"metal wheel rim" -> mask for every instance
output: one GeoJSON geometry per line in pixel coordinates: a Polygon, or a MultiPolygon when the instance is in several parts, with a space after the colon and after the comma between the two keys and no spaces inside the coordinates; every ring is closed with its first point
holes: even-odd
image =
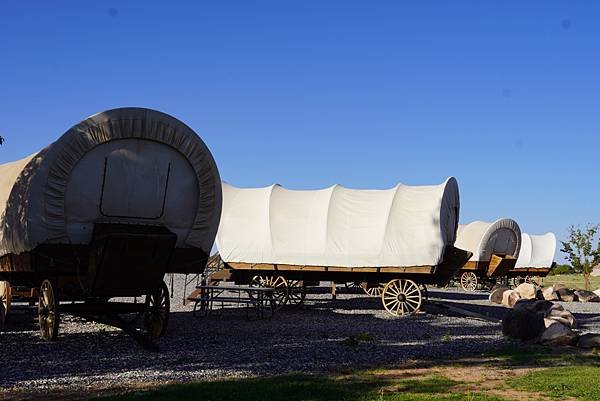
{"type": "Polygon", "coordinates": [[[378,297],[382,294],[384,286],[378,283],[375,287],[372,283],[364,283],[362,286],[364,292],[368,295],[374,297],[378,297]]]}
{"type": "Polygon", "coordinates": [[[52,285],[49,280],[44,280],[40,288],[38,307],[38,316],[41,334],[43,339],[52,340],[56,339],[58,333],[59,317],[57,309],[57,300],[52,285]]]}
{"type": "Polygon", "coordinates": [[[273,297],[275,305],[275,311],[279,310],[288,302],[289,298],[289,289],[287,280],[282,276],[273,276],[270,275],[266,276],[256,276],[252,278],[251,285],[259,286],[266,288],[274,288],[273,297]]]}
{"type": "Polygon", "coordinates": [[[299,305],[303,303],[305,299],[306,293],[304,282],[299,280],[288,280],[288,303],[295,305],[299,305]]]}
{"type": "Polygon", "coordinates": [[[144,318],[144,325],[150,336],[155,338],[163,336],[165,334],[168,323],[170,308],[170,302],[168,289],[164,281],[154,292],[146,296],[144,318]]]}
{"type": "Polygon", "coordinates": [[[476,291],[478,282],[477,277],[474,272],[464,272],[461,276],[461,285],[464,290],[469,291],[476,291]]]}
{"type": "Polygon", "coordinates": [[[420,309],[422,302],[422,295],[418,285],[412,280],[395,279],[387,283],[382,292],[381,297],[383,305],[387,312],[395,316],[411,315],[415,313],[420,309]]]}

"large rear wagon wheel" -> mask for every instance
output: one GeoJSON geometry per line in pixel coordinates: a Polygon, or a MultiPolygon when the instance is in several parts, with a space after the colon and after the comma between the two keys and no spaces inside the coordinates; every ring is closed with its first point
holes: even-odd
{"type": "Polygon", "coordinates": [[[460,279],[461,285],[462,288],[466,291],[474,291],[476,290],[479,283],[476,274],[473,272],[463,272],[460,279]]]}
{"type": "Polygon", "coordinates": [[[422,302],[422,295],[418,285],[413,280],[395,279],[387,283],[383,289],[381,296],[383,305],[387,312],[394,316],[410,315],[415,313],[420,309],[422,302]]]}
{"type": "Polygon", "coordinates": [[[169,320],[170,306],[169,291],[167,285],[163,282],[151,293],[146,296],[144,316],[144,326],[147,332],[151,337],[156,338],[163,336],[166,332],[169,320]]]}
{"type": "Polygon", "coordinates": [[[11,308],[11,297],[12,299],[11,291],[11,287],[9,282],[5,281],[0,281],[0,330],[3,329],[5,323],[11,308]]]}
{"type": "Polygon", "coordinates": [[[58,307],[59,303],[57,295],[50,280],[44,280],[40,288],[38,307],[38,316],[40,328],[40,331],[42,338],[48,341],[52,341],[57,338],[59,327],[59,316],[58,307]]]}
{"type": "Polygon", "coordinates": [[[280,310],[288,302],[289,298],[289,289],[288,282],[285,278],[281,276],[263,275],[259,275],[253,277],[251,281],[251,285],[261,287],[274,289],[273,296],[273,301],[274,305],[273,309],[276,311],[280,310]]]}

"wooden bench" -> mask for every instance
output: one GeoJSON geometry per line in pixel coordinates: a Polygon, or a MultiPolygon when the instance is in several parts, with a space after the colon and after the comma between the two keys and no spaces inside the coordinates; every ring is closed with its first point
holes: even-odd
{"type": "Polygon", "coordinates": [[[258,319],[265,318],[265,311],[269,311],[269,317],[273,315],[275,311],[275,303],[273,297],[274,288],[270,288],[246,286],[224,285],[199,285],[194,292],[187,300],[194,303],[193,313],[195,317],[198,308],[203,311],[205,316],[212,315],[215,310],[215,304],[221,304],[220,312],[225,309],[225,304],[229,303],[246,306],[246,317],[250,319],[250,311],[254,311],[258,319]],[[238,294],[234,297],[232,294],[238,294]]]}

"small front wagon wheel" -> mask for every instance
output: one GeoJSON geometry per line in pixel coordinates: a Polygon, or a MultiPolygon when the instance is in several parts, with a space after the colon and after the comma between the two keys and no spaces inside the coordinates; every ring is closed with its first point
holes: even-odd
{"type": "Polygon", "coordinates": [[[273,310],[278,311],[282,308],[288,303],[289,299],[289,290],[288,281],[282,276],[276,276],[266,275],[264,276],[254,276],[251,281],[250,285],[253,286],[267,288],[273,288],[273,310]]]}
{"type": "Polygon", "coordinates": [[[420,309],[422,301],[422,295],[418,285],[413,280],[395,279],[387,283],[383,289],[381,296],[383,305],[387,312],[394,316],[400,316],[414,314],[420,309]]]}
{"type": "Polygon", "coordinates": [[[40,328],[40,331],[42,338],[48,341],[52,341],[56,339],[58,334],[59,324],[58,299],[54,288],[49,280],[44,280],[40,288],[38,307],[38,316],[40,328]]]}
{"type": "Polygon", "coordinates": [[[294,305],[303,305],[306,295],[306,288],[303,281],[297,280],[288,280],[288,300],[289,304],[294,305]]]}
{"type": "Polygon", "coordinates": [[[378,283],[368,283],[366,282],[361,284],[361,286],[366,294],[373,297],[377,297],[381,296],[384,287],[382,284],[378,283]]]}
{"type": "Polygon", "coordinates": [[[466,291],[474,291],[476,290],[479,283],[476,274],[473,272],[463,272],[460,279],[461,285],[462,288],[466,291]]]}
{"type": "Polygon", "coordinates": [[[144,315],[144,326],[146,330],[151,337],[156,338],[163,336],[165,334],[168,325],[170,309],[170,301],[168,288],[164,281],[151,293],[146,296],[144,315]]]}

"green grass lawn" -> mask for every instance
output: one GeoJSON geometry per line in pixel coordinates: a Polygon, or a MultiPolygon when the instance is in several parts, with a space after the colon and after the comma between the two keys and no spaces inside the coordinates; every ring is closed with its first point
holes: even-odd
{"type": "Polygon", "coordinates": [[[600,400],[600,367],[596,366],[579,366],[577,367],[567,366],[535,372],[519,378],[509,380],[508,384],[512,387],[523,390],[539,392],[552,398],[557,399],[564,399],[567,397],[574,397],[579,400],[588,401],[596,401],[600,400]]]}
{"type": "MultiPolygon", "coordinates": [[[[565,285],[569,288],[585,288],[584,283],[583,276],[580,274],[567,274],[565,275],[560,275],[548,276],[543,279],[542,284],[544,287],[553,285],[555,283],[561,283],[565,285]]],[[[591,277],[590,281],[591,283],[591,289],[592,291],[600,288],[600,277],[591,277]]]]}

